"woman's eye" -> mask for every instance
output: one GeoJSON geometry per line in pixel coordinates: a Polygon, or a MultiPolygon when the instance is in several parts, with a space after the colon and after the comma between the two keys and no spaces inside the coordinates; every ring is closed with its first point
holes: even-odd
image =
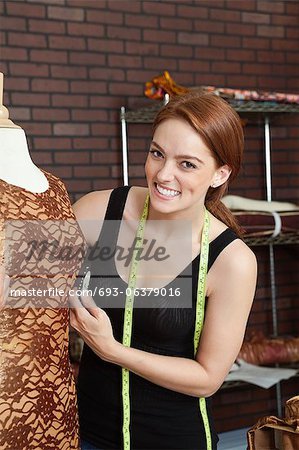
{"type": "Polygon", "coordinates": [[[153,149],[149,151],[151,152],[150,153],[155,157],[159,158],[163,156],[161,152],[158,150],[153,149]]]}
{"type": "Polygon", "coordinates": [[[184,168],[189,169],[195,169],[196,167],[195,165],[188,161],[183,161],[182,164],[184,168]]]}

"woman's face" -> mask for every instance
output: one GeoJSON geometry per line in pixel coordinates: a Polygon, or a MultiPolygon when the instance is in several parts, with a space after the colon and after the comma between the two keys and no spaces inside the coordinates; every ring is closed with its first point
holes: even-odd
{"type": "Polygon", "coordinates": [[[212,184],[221,185],[226,181],[230,173],[228,166],[217,167],[216,162],[211,152],[197,133],[186,121],[178,119],[168,119],[160,124],[155,131],[145,166],[146,175],[152,208],[158,212],[163,213],[196,214],[203,205],[207,191],[212,184]]]}

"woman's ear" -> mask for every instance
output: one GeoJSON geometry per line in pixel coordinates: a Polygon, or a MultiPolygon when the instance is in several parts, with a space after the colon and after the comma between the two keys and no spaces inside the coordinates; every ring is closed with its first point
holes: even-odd
{"type": "Polygon", "coordinates": [[[216,188],[220,186],[226,182],[228,180],[232,170],[231,169],[228,165],[223,165],[217,169],[214,175],[211,185],[211,187],[216,188]]]}

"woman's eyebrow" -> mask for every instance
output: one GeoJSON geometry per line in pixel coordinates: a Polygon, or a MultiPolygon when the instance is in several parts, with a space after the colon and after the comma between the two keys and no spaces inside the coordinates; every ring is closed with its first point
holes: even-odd
{"type": "MultiPolygon", "coordinates": [[[[192,159],[198,161],[201,165],[204,162],[195,156],[183,154],[179,154],[181,155],[177,155],[176,158],[177,159],[185,158],[186,159],[192,159]]],[[[154,141],[153,140],[151,144],[155,146],[159,150],[165,153],[166,153],[164,149],[158,144],[154,141]]]]}

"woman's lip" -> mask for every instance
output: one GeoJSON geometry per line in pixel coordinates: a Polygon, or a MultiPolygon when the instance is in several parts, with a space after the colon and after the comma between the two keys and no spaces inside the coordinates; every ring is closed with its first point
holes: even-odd
{"type": "MultiPolygon", "coordinates": [[[[160,193],[157,188],[158,183],[154,182],[154,193],[160,198],[164,200],[172,200],[178,197],[179,197],[180,193],[179,195],[171,196],[167,196],[160,193]]],[[[164,187],[159,184],[159,188],[160,187],[164,189],[173,190],[177,191],[175,189],[171,189],[164,187]]],[[[178,190],[177,192],[179,192],[178,190]]]]}

